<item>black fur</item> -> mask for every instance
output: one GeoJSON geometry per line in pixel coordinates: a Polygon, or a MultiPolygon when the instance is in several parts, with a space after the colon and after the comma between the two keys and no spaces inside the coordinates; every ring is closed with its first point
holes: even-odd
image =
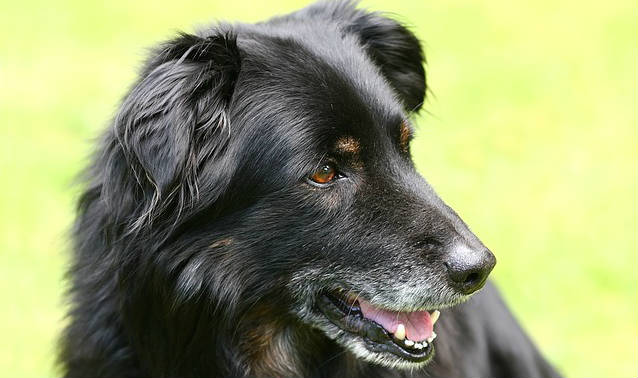
{"type": "Polygon", "coordinates": [[[350,2],[318,3],[295,13],[255,25],[220,25],[192,34],[182,34],[156,48],[119,110],[87,174],[87,187],[80,200],[74,234],[70,323],[63,336],[59,358],[65,377],[212,377],[269,376],[350,377],[360,376],[521,377],[551,377],[557,375],[527,338],[490,284],[468,301],[468,292],[451,282],[450,263],[466,264],[480,254],[487,275],[494,259],[456,214],[444,204],[415,170],[404,138],[409,138],[408,116],[422,106],[426,88],[422,50],[416,37],[402,25],[379,14],[359,10],[350,2]],[[316,300],[323,291],[337,288],[353,290],[383,306],[405,309],[446,308],[437,326],[436,355],[429,364],[405,370],[389,367],[393,360],[370,363],[350,349],[357,338],[345,335],[317,311],[316,300]],[[338,167],[342,176],[324,187],[307,180],[326,161],[338,167]],[[352,152],[335,149],[345,140],[352,152]]]}

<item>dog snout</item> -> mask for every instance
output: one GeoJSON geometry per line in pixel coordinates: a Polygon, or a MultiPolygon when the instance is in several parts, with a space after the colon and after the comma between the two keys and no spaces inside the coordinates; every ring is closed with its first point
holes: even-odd
{"type": "Polygon", "coordinates": [[[496,259],[492,252],[485,247],[475,248],[471,248],[463,244],[454,246],[448,254],[444,262],[449,280],[450,284],[461,293],[468,295],[478,290],[483,286],[496,263],[496,259]]]}

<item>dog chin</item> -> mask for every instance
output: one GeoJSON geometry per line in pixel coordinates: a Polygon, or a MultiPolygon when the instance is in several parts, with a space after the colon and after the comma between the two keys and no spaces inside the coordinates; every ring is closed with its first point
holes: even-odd
{"type": "Polygon", "coordinates": [[[406,360],[391,353],[387,352],[379,352],[370,350],[362,339],[355,336],[344,335],[344,340],[338,341],[341,345],[351,351],[357,357],[368,362],[394,369],[413,370],[427,365],[432,359],[434,355],[434,346],[431,346],[432,349],[429,354],[426,360],[417,362],[406,360]]]}

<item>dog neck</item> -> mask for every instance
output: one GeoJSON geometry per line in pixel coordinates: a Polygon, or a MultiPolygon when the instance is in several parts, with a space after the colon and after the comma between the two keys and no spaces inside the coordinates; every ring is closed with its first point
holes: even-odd
{"type": "Polygon", "coordinates": [[[310,377],[339,376],[355,376],[357,371],[362,370],[362,364],[353,356],[324,335],[319,331],[312,329],[293,320],[263,316],[263,313],[242,334],[239,347],[250,376],[263,377],[310,377]]]}
{"type": "Polygon", "coordinates": [[[249,368],[250,376],[267,377],[284,377],[303,376],[303,365],[301,356],[299,354],[299,337],[296,331],[293,327],[280,324],[271,320],[268,320],[257,325],[249,330],[241,342],[241,347],[242,353],[246,358],[246,362],[249,368]]]}

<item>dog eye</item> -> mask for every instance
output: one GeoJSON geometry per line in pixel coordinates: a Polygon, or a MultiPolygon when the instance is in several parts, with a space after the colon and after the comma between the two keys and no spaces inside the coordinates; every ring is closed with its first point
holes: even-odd
{"type": "Polygon", "coordinates": [[[315,183],[323,185],[328,184],[337,178],[338,178],[338,174],[336,169],[333,164],[323,164],[310,176],[310,180],[315,183]]]}

